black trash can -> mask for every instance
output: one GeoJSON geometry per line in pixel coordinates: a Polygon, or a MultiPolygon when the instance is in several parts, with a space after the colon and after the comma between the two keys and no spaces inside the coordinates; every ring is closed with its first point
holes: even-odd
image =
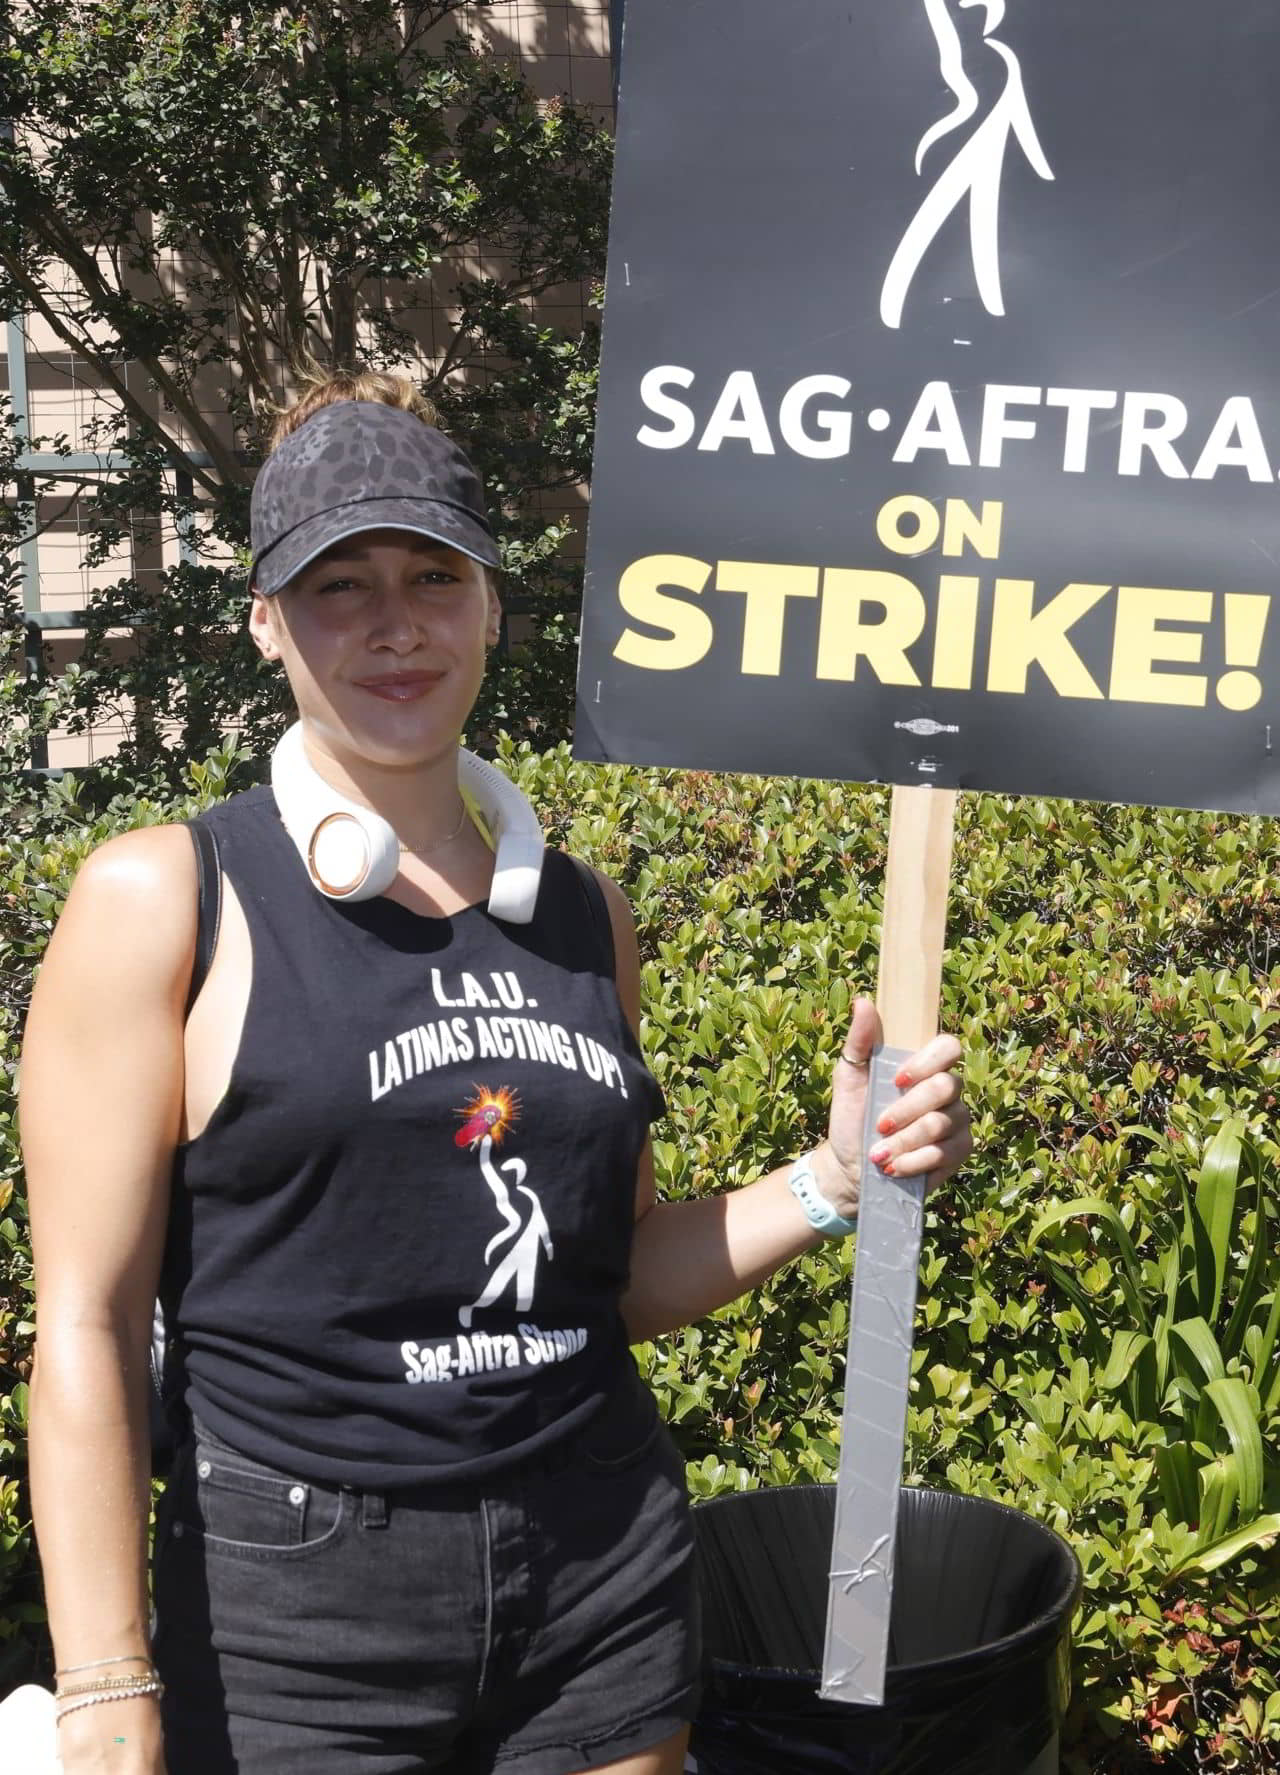
{"type": "Polygon", "coordinates": [[[1081,1571],[1072,1549],[1044,1526],[1019,1512],[986,1500],[914,1488],[901,1490],[885,1706],[880,1709],[819,1699],[835,1497],[832,1486],[772,1487],[719,1498],[694,1510],[704,1623],[705,1696],[691,1742],[691,1767],[700,1775],[1058,1775],[1058,1735],[1070,1691],[1071,1620],[1081,1594],[1081,1571]]]}

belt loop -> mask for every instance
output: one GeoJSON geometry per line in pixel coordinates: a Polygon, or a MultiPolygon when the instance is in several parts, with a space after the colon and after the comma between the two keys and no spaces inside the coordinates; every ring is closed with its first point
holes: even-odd
{"type": "Polygon", "coordinates": [[[361,1526],[366,1529],[386,1529],[389,1520],[386,1494],[378,1491],[366,1491],[362,1493],[361,1508],[361,1526]]]}

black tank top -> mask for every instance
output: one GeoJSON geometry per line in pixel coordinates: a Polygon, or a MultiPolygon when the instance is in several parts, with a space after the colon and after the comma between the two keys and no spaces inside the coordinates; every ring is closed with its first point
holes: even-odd
{"type": "Polygon", "coordinates": [[[442,918],[420,916],[383,897],[355,905],[328,901],[312,887],[266,788],[237,797],[202,816],[216,832],[223,870],[243,908],[253,946],[252,992],[228,1090],[204,1131],[177,1151],[161,1300],[185,1358],[188,1404],[212,1431],[249,1455],[320,1481],[382,1488],[493,1473],[564,1437],[597,1411],[631,1365],[617,1302],[627,1282],[638,1156],[663,1098],[632,1037],[576,866],[549,850],[532,923],[502,924],[480,904],[442,918]]]}

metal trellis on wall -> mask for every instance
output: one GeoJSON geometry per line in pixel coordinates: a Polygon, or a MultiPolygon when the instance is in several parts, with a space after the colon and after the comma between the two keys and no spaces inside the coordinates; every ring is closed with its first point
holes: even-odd
{"type": "MultiPolygon", "coordinates": [[[[24,613],[24,671],[29,680],[46,677],[45,636],[51,632],[83,630],[89,614],[85,608],[45,609],[41,597],[39,499],[41,486],[60,481],[92,482],[129,466],[127,452],[45,452],[30,449],[31,407],[28,362],[29,342],[21,316],[10,316],[4,325],[10,401],[15,427],[24,444],[16,457],[15,490],[19,504],[33,511],[32,529],[20,541],[17,552],[24,613]]],[[[47,740],[42,734],[32,737],[29,756],[33,774],[62,775],[61,770],[50,767],[47,740]]],[[[179,560],[187,564],[198,559],[191,518],[184,517],[177,526],[179,560]]],[[[192,478],[181,470],[173,471],[178,498],[190,499],[193,489],[192,478]]],[[[205,464],[203,453],[192,453],[193,465],[205,464]]]]}
{"type": "MultiPolygon", "coordinates": [[[[29,679],[45,677],[44,635],[51,631],[84,628],[87,613],[82,609],[46,610],[41,600],[38,508],[40,484],[60,480],[93,480],[126,464],[121,454],[85,452],[56,453],[31,450],[31,414],[27,334],[21,317],[10,315],[5,324],[10,402],[15,426],[24,443],[16,458],[16,489],[18,501],[33,512],[32,530],[18,544],[18,560],[24,611],[24,670],[29,679]]],[[[32,770],[44,773],[49,770],[47,740],[41,735],[33,736],[30,752],[32,770]]]]}

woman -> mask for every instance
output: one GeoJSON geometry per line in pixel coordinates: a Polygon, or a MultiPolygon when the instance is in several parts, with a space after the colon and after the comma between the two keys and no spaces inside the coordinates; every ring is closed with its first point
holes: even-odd
{"type": "MultiPolygon", "coordinates": [[[[377,811],[400,835],[400,869],[386,894],[350,905],[317,894],[265,788],[210,812],[222,859],[222,920],[209,974],[186,1015],[197,928],[197,878],[190,833],[174,826],[114,838],[85,863],[51,944],[30,1016],[21,1098],[41,1308],[30,1455],[57,1666],[64,1775],[364,1775],[441,1769],[521,1775],[676,1775],[697,1699],[689,1529],[680,1463],[626,1350],[736,1298],[856,1211],[867,1058],[879,1034],[873,1006],[860,1001],[836,1067],[829,1135],[815,1153],[725,1197],[656,1205],[647,1131],[661,1098],[636,1045],[639,970],[634,929],[621,891],[548,852],[533,923],[507,926],[485,909],[495,858],[458,789],[458,744],[499,626],[494,547],[471,465],[422,414],[407,383],[346,377],[319,387],[290,415],[254,491],[252,637],[289,676],[311,765],[333,789],[377,811]],[[145,1568],[148,1506],[147,1347],[158,1286],[180,1343],[193,1429],[179,1452],[156,1530],[154,1671],[145,1568]]],[[[941,1181],[968,1153],[953,1038],[940,1037],[908,1064],[876,1158],[941,1181]]]]}

